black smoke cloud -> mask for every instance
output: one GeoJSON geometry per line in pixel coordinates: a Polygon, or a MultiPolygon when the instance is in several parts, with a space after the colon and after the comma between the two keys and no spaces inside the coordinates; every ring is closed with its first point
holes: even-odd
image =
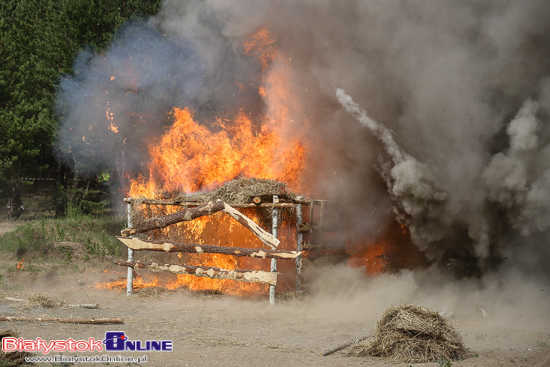
{"type": "MultiPolygon", "coordinates": [[[[306,0],[289,2],[212,0],[187,2],[165,1],[158,16],[121,32],[105,53],[83,55],[74,76],[62,82],[59,101],[61,121],[59,145],[61,152],[69,152],[81,162],[92,148],[76,134],[97,121],[105,124],[105,89],[122,133],[101,132],[93,138],[108,148],[107,160],[100,154],[92,155],[97,165],[110,163],[123,138],[127,138],[125,161],[130,170],[147,160],[142,150],[130,151],[161,132],[168,121],[164,117],[173,106],[190,106],[205,116],[228,112],[235,103],[246,103],[249,110],[258,113],[269,110],[271,104],[254,93],[260,82],[258,64],[242,54],[242,42],[261,27],[268,27],[288,65],[294,70],[294,78],[288,88],[300,110],[292,127],[284,131],[290,137],[301,137],[310,149],[306,177],[314,186],[312,194],[341,201],[354,221],[354,234],[375,239],[381,227],[396,218],[409,224],[414,242],[432,262],[448,263],[449,259],[466,262],[478,272],[510,267],[519,268],[546,279],[549,275],[550,181],[550,130],[547,126],[550,108],[550,15],[546,0],[519,2],[506,0],[474,1],[355,1],[337,2],[306,0]],[[387,150],[387,145],[346,111],[334,94],[339,87],[349,95],[373,121],[386,129],[407,159],[397,160],[387,150]],[[135,129],[133,113],[155,116],[135,129]],[[235,84],[253,85],[244,93],[235,84]],[[115,75],[116,88],[108,78],[115,75]],[[428,183],[421,191],[417,184],[428,183]]],[[[275,72],[280,65],[275,61],[266,72],[275,72]]]]}

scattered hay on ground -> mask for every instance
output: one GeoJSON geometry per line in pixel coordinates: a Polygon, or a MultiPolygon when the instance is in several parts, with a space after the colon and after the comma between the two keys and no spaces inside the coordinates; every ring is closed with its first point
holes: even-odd
{"type": "MultiPolygon", "coordinates": [[[[25,357],[31,356],[31,354],[27,352],[7,352],[0,351],[0,366],[11,367],[29,365],[25,363],[25,357]]],[[[5,337],[18,337],[17,333],[12,330],[0,330],[0,344],[5,337]]]]}
{"type": "Polygon", "coordinates": [[[451,361],[461,360],[469,356],[469,352],[463,344],[461,336],[457,333],[445,318],[435,311],[415,305],[402,305],[389,307],[377,324],[374,338],[350,346],[349,354],[353,356],[368,356],[383,357],[395,362],[416,363],[451,361]]]}
{"type": "Polygon", "coordinates": [[[47,297],[41,294],[33,294],[27,299],[27,303],[25,304],[25,308],[31,308],[36,306],[40,306],[44,308],[55,308],[62,307],[66,306],[66,302],[63,300],[59,300],[47,297]]]}
{"type": "Polygon", "coordinates": [[[152,286],[150,287],[146,287],[134,290],[133,292],[137,295],[141,297],[157,297],[166,291],[167,290],[163,288],[158,286],[152,286]]]}
{"type": "Polygon", "coordinates": [[[219,290],[209,289],[205,289],[203,290],[195,290],[191,293],[196,297],[216,298],[222,297],[224,296],[223,292],[219,290]]]}

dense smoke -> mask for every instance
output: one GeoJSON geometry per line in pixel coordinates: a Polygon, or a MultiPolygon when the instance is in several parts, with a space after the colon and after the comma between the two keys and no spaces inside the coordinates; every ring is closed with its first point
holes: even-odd
{"type": "Polygon", "coordinates": [[[125,27],[104,54],[82,53],[73,76],[62,81],[58,106],[63,123],[59,135],[59,150],[83,167],[112,166],[116,156],[127,171],[136,169],[145,162],[144,145],[170,124],[168,113],[172,107],[192,106],[203,121],[215,115],[230,113],[239,105],[252,115],[268,112],[274,105],[255,91],[262,82],[259,62],[243,54],[242,44],[261,27],[269,29],[282,58],[269,64],[266,74],[275,73],[283,66],[293,69],[293,78],[287,87],[295,105],[291,106],[294,121],[284,132],[291,138],[301,137],[310,152],[305,176],[314,186],[310,195],[339,200],[346,209],[355,235],[376,240],[381,227],[396,219],[409,225],[413,241],[429,260],[441,264],[458,263],[458,275],[472,275],[496,269],[517,268],[546,280],[550,275],[549,260],[550,194],[550,131],[547,126],[550,109],[550,14],[546,0],[522,2],[505,0],[477,1],[357,1],[335,2],[306,0],[289,2],[205,0],[199,1],[165,1],[159,14],[150,20],[125,27]],[[104,113],[108,101],[120,133],[104,132],[110,122],[104,113]]]}
{"type": "Polygon", "coordinates": [[[147,160],[147,144],[163,133],[170,124],[170,112],[173,107],[190,107],[205,119],[231,111],[237,104],[253,111],[261,101],[247,93],[249,83],[254,82],[259,67],[249,58],[244,57],[241,50],[234,50],[232,42],[222,35],[214,15],[202,7],[197,9],[191,2],[184,13],[171,14],[180,18],[176,25],[168,21],[160,25],[157,19],[134,21],[127,24],[118,32],[111,46],[103,52],[97,54],[91,50],[82,51],[75,62],[74,75],[63,78],[58,92],[57,109],[61,121],[57,145],[60,157],[67,160],[80,174],[86,175],[102,169],[116,168],[122,179],[125,172],[138,172],[147,160]]]}

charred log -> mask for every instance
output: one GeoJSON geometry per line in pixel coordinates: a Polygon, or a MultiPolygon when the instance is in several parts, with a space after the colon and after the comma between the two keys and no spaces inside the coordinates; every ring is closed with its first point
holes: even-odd
{"type": "Polygon", "coordinates": [[[186,208],[178,212],[157,218],[151,219],[140,224],[132,228],[128,228],[121,231],[122,236],[127,237],[139,233],[141,233],[156,229],[162,228],[184,221],[190,221],[201,216],[210,215],[224,209],[225,202],[219,200],[215,202],[209,202],[201,206],[192,208],[186,208]]]}

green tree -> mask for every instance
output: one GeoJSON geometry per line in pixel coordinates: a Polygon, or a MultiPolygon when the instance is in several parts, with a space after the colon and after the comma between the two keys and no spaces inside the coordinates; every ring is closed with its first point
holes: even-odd
{"type": "Polygon", "coordinates": [[[0,4],[0,188],[8,181],[25,174],[39,175],[57,165],[52,148],[57,124],[54,109],[55,92],[60,79],[63,75],[70,74],[73,60],[83,47],[90,46],[97,49],[102,49],[108,45],[117,29],[128,19],[156,14],[160,5],[160,0],[143,1],[133,0],[3,0],[0,4]]]}

